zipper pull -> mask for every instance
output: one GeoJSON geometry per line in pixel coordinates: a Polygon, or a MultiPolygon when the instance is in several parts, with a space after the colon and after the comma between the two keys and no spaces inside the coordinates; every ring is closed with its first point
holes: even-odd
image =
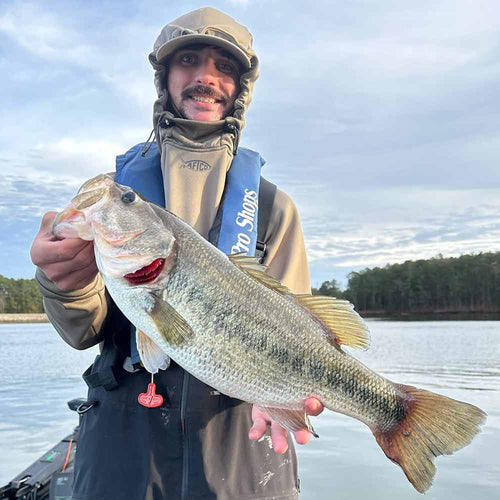
{"type": "Polygon", "coordinates": [[[226,122],[225,126],[227,131],[233,135],[234,137],[234,141],[233,154],[236,155],[237,153],[239,138],[239,130],[237,126],[231,123],[226,122]]]}
{"type": "Polygon", "coordinates": [[[141,156],[144,157],[146,156],[153,144],[154,140],[152,141],[151,142],[151,138],[154,132],[154,129],[153,129],[150,134],[146,142],[141,150],[141,156]]]}
{"type": "Polygon", "coordinates": [[[149,408],[153,408],[158,407],[162,405],[164,400],[162,395],[156,393],[156,385],[153,380],[154,380],[154,375],[155,374],[151,373],[151,381],[148,385],[147,393],[140,393],[138,397],[138,402],[143,406],[149,408]]]}

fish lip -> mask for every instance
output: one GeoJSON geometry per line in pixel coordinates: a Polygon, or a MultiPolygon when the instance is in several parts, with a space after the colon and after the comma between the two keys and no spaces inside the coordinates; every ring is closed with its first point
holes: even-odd
{"type": "Polygon", "coordinates": [[[136,238],[145,232],[143,231],[135,233],[134,233],[128,236],[120,237],[122,238],[111,239],[107,238],[104,236],[100,235],[103,240],[107,243],[112,246],[115,246],[120,245],[136,238]]]}
{"type": "Polygon", "coordinates": [[[82,223],[86,222],[86,218],[84,212],[76,209],[73,207],[69,207],[64,210],[56,215],[52,224],[52,234],[57,238],[65,238],[66,228],[76,223],[82,223]]]}
{"type": "Polygon", "coordinates": [[[70,221],[72,222],[77,221],[75,222],[85,221],[85,216],[83,211],[77,209],[71,206],[56,214],[54,221],[54,225],[58,224],[62,222],[66,222],[70,221]]]}
{"type": "Polygon", "coordinates": [[[112,246],[117,246],[132,240],[136,238],[142,234],[146,231],[146,229],[139,231],[134,232],[128,235],[117,238],[114,238],[107,234],[106,228],[101,224],[95,221],[93,222],[94,230],[98,235],[98,237],[105,241],[108,244],[112,246]]]}
{"type": "Polygon", "coordinates": [[[155,281],[161,274],[163,270],[165,263],[165,258],[160,257],[155,259],[149,264],[134,272],[125,274],[123,277],[127,280],[129,284],[134,285],[143,285],[155,281]]]}

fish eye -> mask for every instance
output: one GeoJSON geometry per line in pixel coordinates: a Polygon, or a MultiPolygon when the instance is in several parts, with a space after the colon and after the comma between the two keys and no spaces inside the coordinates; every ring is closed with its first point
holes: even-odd
{"type": "Polygon", "coordinates": [[[136,195],[134,191],[125,191],[127,192],[123,193],[121,199],[123,203],[128,204],[133,203],[136,199],[136,195]]]}

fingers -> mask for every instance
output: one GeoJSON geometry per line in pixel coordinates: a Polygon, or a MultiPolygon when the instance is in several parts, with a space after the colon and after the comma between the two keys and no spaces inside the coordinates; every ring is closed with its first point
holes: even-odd
{"type": "MultiPolygon", "coordinates": [[[[269,427],[270,427],[271,440],[274,451],[279,454],[282,454],[286,452],[288,448],[287,435],[287,430],[279,424],[271,419],[269,415],[256,406],[254,406],[252,410],[252,416],[253,424],[249,432],[249,438],[252,440],[257,440],[263,437],[266,433],[269,427]]],[[[297,443],[304,444],[308,442],[311,434],[306,430],[302,430],[294,433],[297,443]]]]}
{"type": "Polygon", "coordinates": [[[43,264],[50,264],[66,262],[71,262],[76,271],[76,269],[81,269],[89,265],[95,259],[94,255],[93,242],[75,238],[70,239],[51,241],[42,243],[45,252],[43,259],[43,264]]]}
{"type": "Polygon", "coordinates": [[[310,440],[311,436],[311,433],[307,430],[304,429],[299,431],[294,432],[294,436],[297,443],[298,444],[303,445],[307,444],[310,440]]]}
{"type": "Polygon", "coordinates": [[[83,240],[78,238],[58,239],[52,234],[52,227],[56,212],[47,212],[42,219],[40,229],[32,244],[31,253],[32,262],[44,272],[48,279],[55,283],[58,288],[63,291],[68,291],[82,288],[87,285],[94,279],[98,272],[95,260],[93,242],[83,240]]]}
{"type": "Polygon", "coordinates": [[[71,259],[62,258],[63,260],[58,261],[53,259],[55,254],[52,254],[51,263],[45,263],[41,268],[49,279],[55,283],[60,290],[67,291],[82,288],[91,282],[99,272],[96,264],[92,242],[85,242],[85,246],[71,259]]]}
{"type": "Polygon", "coordinates": [[[322,403],[317,399],[313,397],[309,398],[305,401],[305,410],[308,415],[312,416],[316,416],[320,414],[324,409],[324,407],[322,403]]]}
{"type": "Polygon", "coordinates": [[[259,416],[253,419],[253,425],[249,432],[249,438],[252,440],[256,440],[260,439],[264,435],[265,435],[267,431],[268,423],[265,418],[259,416]]]}
{"type": "Polygon", "coordinates": [[[57,213],[52,211],[45,213],[41,221],[40,229],[33,242],[31,249],[31,257],[34,264],[42,268],[46,265],[73,259],[85,246],[89,243],[80,239],[72,239],[60,240],[55,237],[52,232],[53,221],[57,213]]]}
{"type": "MultiPolygon", "coordinates": [[[[279,424],[271,419],[268,414],[264,412],[254,405],[252,411],[252,415],[253,425],[249,432],[249,438],[256,441],[266,434],[269,425],[271,429],[271,436],[274,452],[281,454],[286,452],[288,448],[287,438],[287,430],[279,424]]],[[[314,416],[319,415],[324,409],[324,405],[316,398],[312,397],[305,400],[305,410],[308,415],[314,416]]],[[[312,434],[306,429],[302,429],[293,433],[297,444],[303,445],[309,443],[312,434]]]]}
{"type": "Polygon", "coordinates": [[[287,430],[280,425],[274,421],[272,421],[271,426],[271,438],[274,451],[279,454],[282,454],[286,452],[288,448],[287,438],[287,430]]]}
{"type": "Polygon", "coordinates": [[[52,235],[52,228],[54,220],[57,214],[58,213],[54,211],[50,211],[46,213],[45,213],[42,218],[39,232],[41,233],[48,234],[52,235]]]}
{"type": "Polygon", "coordinates": [[[61,266],[56,264],[50,267],[47,276],[50,280],[54,282],[61,291],[69,291],[83,288],[93,281],[98,273],[98,269],[94,260],[89,266],[79,270],[73,271],[67,266],[61,266]]]}

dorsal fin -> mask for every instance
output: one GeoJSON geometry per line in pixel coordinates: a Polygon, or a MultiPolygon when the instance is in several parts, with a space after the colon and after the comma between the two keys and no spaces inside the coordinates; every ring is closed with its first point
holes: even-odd
{"type": "Polygon", "coordinates": [[[255,257],[250,257],[242,253],[236,253],[228,255],[229,260],[241,270],[250,276],[254,279],[270,289],[277,291],[285,295],[292,295],[292,292],[284,285],[283,285],[277,280],[265,273],[266,267],[259,263],[255,257]]]}
{"type": "Polygon", "coordinates": [[[284,295],[291,295],[305,308],[325,325],[332,334],[331,340],[338,344],[364,349],[368,349],[370,341],[368,328],[351,303],[346,300],[337,299],[325,296],[314,296],[305,294],[295,295],[284,285],[264,272],[266,267],[262,265],[253,257],[249,257],[242,253],[228,255],[231,262],[244,272],[265,286],[284,295]]]}
{"type": "Polygon", "coordinates": [[[295,295],[295,297],[302,306],[309,310],[312,315],[317,318],[329,329],[333,336],[336,343],[352,347],[363,349],[368,349],[370,342],[369,331],[364,321],[354,309],[354,307],[349,301],[326,296],[309,295],[295,295]]]}

